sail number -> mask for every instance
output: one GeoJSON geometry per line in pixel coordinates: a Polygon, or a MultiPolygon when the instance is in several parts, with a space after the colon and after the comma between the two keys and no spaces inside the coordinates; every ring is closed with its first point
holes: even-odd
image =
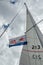
{"type": "Polygon", "coordinates": [[[41,56],[36,54],[37,55],[33,54],[32,58],[35,59],[41,60],[41,56]]]}
{"type": "Polygon", "coordinates": [[[37,45],[32,45],[32,49],[40,49],[40,45],[35,46],[37,45]]]}
{"type": "MultiPolygon", "coordinates": [[[[32,57],[34,59],[42,60],[40,59],[42,59],[39,53],[37,56],[37,54],[33,54],[32,57]]],[[[32,49],[40,49],[40,45],[32,45],[32,49]]]]}

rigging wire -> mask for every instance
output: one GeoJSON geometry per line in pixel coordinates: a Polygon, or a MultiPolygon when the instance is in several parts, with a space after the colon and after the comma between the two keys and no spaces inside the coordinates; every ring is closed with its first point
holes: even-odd
{"type": "Polygon", "coordinates": [[[19,13],[22,9],[24,5],[23,5],[14,17],[8,25],[8,27],[4,30],[0,36],[0,38],[1,38],[8,28],[13,22],[18,15],[19,13]]]}
{"type": "Polygon", "coordinates": [[[24,33],[26,33],[36,26],[43,21],[43,19],[42,19],[37,23],[35,24],[31,27],[24,33]]]}

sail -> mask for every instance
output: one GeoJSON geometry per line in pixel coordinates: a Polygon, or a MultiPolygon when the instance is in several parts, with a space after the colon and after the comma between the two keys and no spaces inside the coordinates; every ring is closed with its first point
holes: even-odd
{"type": "Polygon", "coordinates": [[[43,43],[43,39],[42,41],[43,37],[43,36],[40,31],[37,25],[33,27],[33,25],[35,25],[36,24],[34,20],[27,7],[26,3],[25,2],[26,10],[26,19],[27,17],[26,22],[26,35],[28,44],[24,46],[23,47],[20,59],[20,61],[19,65],[43,65],[42,56],[43,58],[43,52],[42,54],[43,50],[42,52],[43,43]],[[32,27],[34,28],[31,28],[32,27]],[[41,52],[41,53],[40,54],[40,52],[41,52]]]}

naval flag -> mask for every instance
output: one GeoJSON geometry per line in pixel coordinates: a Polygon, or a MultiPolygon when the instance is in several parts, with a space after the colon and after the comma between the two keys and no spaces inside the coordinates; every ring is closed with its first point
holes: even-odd
{"type": "Polygon", "coordinates": [[[26,35],[21,36],[16,38],[9,39],[9,47],[15,46],[26,45],[27,44],[26,35]]]}

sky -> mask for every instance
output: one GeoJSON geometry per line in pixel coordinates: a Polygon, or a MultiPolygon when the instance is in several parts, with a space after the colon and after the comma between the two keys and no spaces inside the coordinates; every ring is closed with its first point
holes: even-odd
{"type": "MultiPolygon", "coordinates": [[[[10,37],[11,38],[17,37],[23,35],[24,35],[24,33],[26,30],[26,7],[24,6],[24,2],[26,2],[29,10],[31,13],[36,23],[43,19],[43,0],[16,0],[15,4],[13,4],[9,1],[11,0],[0,0],[0,35],[2,33],[4,29],[2,27],[3,24],[7,24],[11,22],[11,20],[16,16],[14,20],[10,26],[4,34],[0,39],[0,44],[1,42],[0,47],[0,64],[3,65],[19,65],[20,56],[21,54],[22,46],[18,47],[20,46],[17,47],[15,47],[9,48],[8,46],[10,37]],[[18,11],[18,15],[17,16],[16,15],[17,13],[18,11]]],[[[43,35],[43,21],[39,24],[38,25],[38,26],[42,33],[43,35]]]]}

